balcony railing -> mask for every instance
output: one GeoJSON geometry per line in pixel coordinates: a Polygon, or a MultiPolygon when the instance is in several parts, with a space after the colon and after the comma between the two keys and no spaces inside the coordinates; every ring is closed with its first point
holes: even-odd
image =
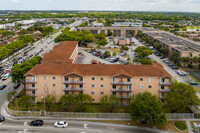
{"type": "Polygon", "coordinates": [[[165,92],[163,93],[168,92],[171,90],[169,89],[160,89],[160,92],[165,92]]]}
{"type": "Polygon", "coordinates": [[[85,82],[80,80],[76,81],[68,81],[64,80],[63,83],[70,84],[83,84],[85,82]]]}
{"type": "Polygon", "coordinates": [[[123,96],[117,96],[118,98],[123,99],[130,99],[132,97],[130,96],[125,96],[121,95],[123,96]]]}
{"type": "Polygon", "coordinates": [[[112,81],[112,84],[132,84],[131,80],[130,82],[120,81],[119,81],[112,81]]]}
{"type": "Polygon", "coordinates": [[[117,88],[119,89],[112,88],[112,91],[115,92],[132,92],[132,89],[127,89],[117,88]]]}
{"type": "Polygon", "coordinates": [[[85,89],[83,88],[63,88],[64,91],[83,91],[85,89]]]}
{"type": "Polygon", "coordinates": [[[171,82],[160,82],[160,85],[171,85],[171,82]]]}
{"type": "Polygon", "coordinates": [[[36,83],[36,80],[26,80],[26,83],[36,83]]]}
{"type": "Polygon", "coordinates": [[[37,97],[37,95],[35,94],[28,94],[32,97],[37,97]]]}
{"type": "Polygon", "coordinates": [[[26,87],[26,90],[30,90],[31,91],[36,90],[36,87],[26,87]]]}

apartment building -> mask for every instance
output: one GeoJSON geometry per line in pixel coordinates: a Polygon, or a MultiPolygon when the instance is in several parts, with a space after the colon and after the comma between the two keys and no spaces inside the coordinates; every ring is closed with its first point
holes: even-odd
{"type": "Polygon", "coordinates": [[[78,52],[78,41],[61,41],[59,45],[55,46],[51,52],[45,54],[41,62],[44,63],[75,63],[77,58],[78,52]]]}
{"type": "Polygon", "coordinates": [[[144,33],[148,39],[154,39],[157,43],[161,44],[161,47],[164,48],[164,47],[168,48],[168,56],[171,57],[173,56],[173,53],[174,51],[178,53],[179,57],[191,57],[191,59],[196,56],[196,57],[200,57],[200,44],[198,43],[185,38],[180,37],[170,33],[163,31],[150,31],[140,30],[138,31],[144,33]]]}
{"type": "MultiPolygon", "coordinates": [[[[61,42],[60,45],[54,47],[53,51],[49,52],[52,54],[47,53],[42,61],[42,64],[38,64],[25,74],[26,80],[26,94],[31,96],[35,98],[35,102],[40,101],[46,95],[55,95],[57,102],[64,94],[72,94],[75,96],[81,93],[87,94],[91,96],[94,103],[98,103],[104,95],[109,95],[113,94],[120,98],[122,105],[125,105],[127,100],[128,100],[138,93],[142,93],[146,91],[151,93],[162,99],[165,92],[170,91],[171,77],[163,68],[159,63],[155,63],[152,65],[120,65],[112,64],[114,65],[102,64],[74,64],[72,60],[71,63],[67,62],[68,58],[65,60],[60,56],[67,57],[72,57],[73,53],[77,54],[76,47],[77,41],[67,41],[65,42],[61,42]],[[65,49],[70,47],[73,45],[74,49],[65,49]],[[68,56],[69,53],[71,53],[71,56],[68,56]],[[60,52],[61,54],[55,53],[60,52]],[[75,52],[70,52],[71,50],[75,52]],[[68,53],[67,55],[63,53],[68,53]]],[[[75,59],[77,55],[73,57],[75,59]]]]}

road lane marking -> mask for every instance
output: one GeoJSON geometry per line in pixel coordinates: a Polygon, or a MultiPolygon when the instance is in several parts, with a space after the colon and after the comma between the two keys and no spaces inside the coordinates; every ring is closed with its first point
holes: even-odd
{"type": "Polygon", "coordinates": [[[88,124],[83,124],[84,128],[87,129],[88,129],[88,124]]]}
{"type": "Polygon", "coordinates": [[[2,123],[4,122],[0,122],[0,125],[4,124],[2,123]]]}
{"type": "Polygon", "coordinates": [[[24,126],[29,126],[27,125],[28,123],[28,122],[24,122],[24,126]]]}

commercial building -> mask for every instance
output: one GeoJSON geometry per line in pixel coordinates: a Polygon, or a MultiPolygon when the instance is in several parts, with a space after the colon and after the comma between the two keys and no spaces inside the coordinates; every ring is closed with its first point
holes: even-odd
{"type": "MultiPolygon", "coordinates": [[[[71,41],[67,42],[62,42],[57,46],[53,50],[53,51],[45,55],[42,63],[35,66],[29,71],[25,74],[26,80],[26,94],[31,96],[35,98],[35,102],[39,101],[46,95],[54,95],[57,101],[65,94],[72,94],[76,96],[81,93],[87,94],[92,96],[92,101],[96,103],[100,102],[101,98],[105,95],[109,95],[113,94],[120,98],[122,105],[125,105],[127,100],[131,98],[138,93],[142,93],[146,91],[151,93],[157,96],[162,99],[164,94],[170,90],[171,80],[171,76],[163,68],[159,63],[155,63],[152,65],[123,65],[93,64],[75,64],[66,62],[69,58],[69,54],[65,55],[64,53],[73,53],[77,54],[76,48],[75,44],[78,42],[71,41]],[[75,49],[67,49],[67,44],[74,46],[75,49]],[[62,57],[67,57],[66,60],[62,57]],[[58,54],[57,52],[62,53],[58,54]]],[[[77,55],[73,55],[74,59],[75,59],[77,55]]]]}
{"type": "Polygon", "coordinates": [[[123,37],[115,37],[114,40],[115,44],[122,45],[130,45],[131,42],[129,38],[123,37]]]}

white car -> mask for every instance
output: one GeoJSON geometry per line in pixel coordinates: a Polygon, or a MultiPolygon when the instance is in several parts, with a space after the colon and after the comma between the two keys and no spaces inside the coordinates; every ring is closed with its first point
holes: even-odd
{"type": "Polygon", "coordinates": [[[54,127],[62,128],[66,128],[68,125],[68,123],[64,121],[58,121],[60,122],[55,122],[54,127]]]}

